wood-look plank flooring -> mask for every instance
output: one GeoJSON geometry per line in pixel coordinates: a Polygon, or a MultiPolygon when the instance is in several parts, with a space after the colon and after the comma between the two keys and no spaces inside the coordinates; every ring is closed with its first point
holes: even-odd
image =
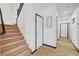
{"type": "Polygon", "coordinates": [[[44,45],[37,50],[34,54],[31,55],[34,56],[79,56],[79,53],[70,41],[71,40],[66,39],[68,38],[63,38],[63,37],[59,39],[57,44],[57,48],[56,49],[54,48],[49,47],[44,45]]]}

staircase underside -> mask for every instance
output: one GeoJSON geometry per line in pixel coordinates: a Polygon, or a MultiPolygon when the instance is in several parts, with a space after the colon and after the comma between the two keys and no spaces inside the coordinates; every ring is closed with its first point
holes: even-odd
{"type": "MultiPolygon", "coordinates": [[[[0,55],[3,56],[26,56],[31,55],[31,49],[28,48],[28,44],[27,44],[25,39],[24,41],[24,38],[17,27],[15,26],[17,25],[5,25],[5,27],[6,33],[2,35],[0,35],[0,55]]],[[[0,32],[1,30],[1,24],[0,26],[0,32]]]]}

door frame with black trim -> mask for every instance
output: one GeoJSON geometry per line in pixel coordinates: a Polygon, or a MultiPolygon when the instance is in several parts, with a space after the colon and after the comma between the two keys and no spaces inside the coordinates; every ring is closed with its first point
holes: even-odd
{"type": "Polygon", "coordinates": [[[69,24],[71,23],[61,23],[60,26],[60,39],[61,37],[61,25],[66,24],[67,26],[67,40],[69,37],[69,24]]]}
{"type": "Polygon", "coordinates": [[[37,17],[40,17],[42,20],[42,44],[43,46],[44,35],[43,37],[44,33],[44,23],[43,25],[44,21],[44,20],[42,16],[41,16],[37,13],[35,13],[35,50],[39,49],[37,47],[37,22],[38,24],[37,19],[38,21],[37,17]]]}

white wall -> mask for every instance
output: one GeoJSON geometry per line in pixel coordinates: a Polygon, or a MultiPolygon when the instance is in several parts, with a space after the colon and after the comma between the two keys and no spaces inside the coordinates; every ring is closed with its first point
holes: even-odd
{"type": "Polygon", "coordinates": [[[43,9],[43,13],[42,11],[44,18],[44,43],[54,47],[56,47],[57,38],[56,37],[56,6],[53,6],[48,8],[44,10],[43,9]],[[46,17],[49,17],[52,16],[52,27],[46,27],[46,17]]]}
{"type": "Polygon", "coordinates": [[[18,26],[24,37],[29,46],[29,48],[31,48],[33,52],[35,49],[35,13],[36,13],[40,14],[40,10],[41,11],[38,5],[39,4],[33,4],[31,3],[27,4],[29,3],[25,3],[19,16],[18,21],[18,26]]]}
{"type": "Polygon", "coordinates": [[[77,15],[78,17],[77,13],[79,12],[79,8],[77,8],[72,15],[70,19],[71,20],[70,27],[71,27],[70,30],[70,38],[73,43],[76,47],[78,50],[79,48],[79,37],[78,39],[79,34],[77,33],[79,33],[78,29],[79,31],[78,26],[78,22],[79,18],[78,20],[77,15]],[[72,23],[72,20],[74,16],[75,18],[75,23],[72,23]]]}
{"type": "Polygon", "coordinates": [[[18,5],[14,3],[13,6],[10,3],[0,3],[0,7],[2,11],[2,16],[3,16],[3,19],[5,24],[15,24],[16,23],[16,15],[17,15],[17,10],[16,9],[17,7],[15,7],[16,6],[18,5]],[[15,6],[14,5],[15,5],[15,6]],[[14,7],[13,7],[14,6],[14,7]]]}
{"type": "Polygon", "coordinates": [[[34,30],[34,22],[32,8],[32,4],[24,4],[24,5],[18,18],[18,26],[24,37],[26,41],[29,45],[29,46],[32,50],[32,52],[35,48],[34,42],[35,44],[34,38],[35,40],[34,33],[35,35],[34,30]]]}
{"type": "Polygon", "coordinates": [[[34,4],[30,3],[29,4],[28,3],[24,4],[24,5],[21,12],[19,17],[18,20],[18,26],[23,35],[26,41],[27,40],[26,42],[29,44],[29,48],[31,48],[33,52],[35,49],[35,13],[37,13],[42,16],[43,16],[45,21],[44,22],[44,43],[52,46],[56,47],[56,40],[57,42],[56,38],[57,40],[56,35],[56,6],[54,6],[50,8],[43,10],[40,8],[38,4],[34,4]],[[45,24],[46,20],[46,16],[47,18],[48,16],[52,16],[52,28],[47,28],[46,26],[46,22],[45,24]]]}

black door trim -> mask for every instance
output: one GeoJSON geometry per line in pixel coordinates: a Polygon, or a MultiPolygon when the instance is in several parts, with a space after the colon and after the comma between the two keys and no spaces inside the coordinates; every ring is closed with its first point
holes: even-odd
{"type": "Polygon", "coordinates": [[[61,23],[60,26],[60,39],[61,37],[61,25],[63,24],[67,24],[67,39],[69,38],[69,29],[68,25],[71,23],[61,23]]]}
{"type": "Polygon", "coordinates": [[[44,18],[40,15],[37,13],[35,13],[35,50],[37,50],[37,17],[43,18],[42,19],[42,46],[43,44],[44,38],[43,34],[44,36],[44,18]]]}

